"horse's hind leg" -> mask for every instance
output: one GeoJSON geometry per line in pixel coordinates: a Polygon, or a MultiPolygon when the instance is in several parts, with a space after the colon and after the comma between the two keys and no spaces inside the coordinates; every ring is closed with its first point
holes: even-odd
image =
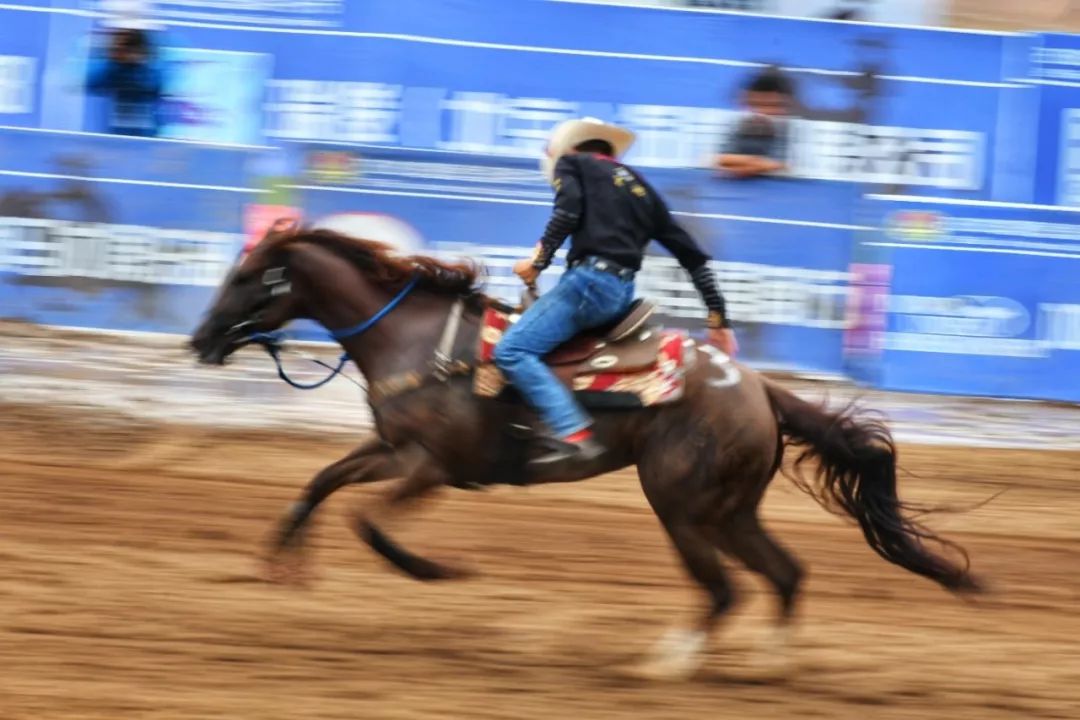
{"type": "Polygon", "coordinates": [[[774,588],[779,598],[778,626],[773,641],[764,651],[770,664],[784,661],[790,634],[790,627],[796,608],[801,582],[804,572],[797,560],[762,528],[755,508],[747,508],[736,513],[718,531],[718,544],[724,552],[737,558],[750,570],[763,576],[774,588]]]}
{"type": "Polygon", "coordinates": [[[702,653],[713,629],[734,603],[734,591],[716,548],[702,528],[687,518],[661,518],[670,539],[688,572],[705,590],[709,599],[706,609],[694,628],[668,631],[654,649],[652,657],[642,669],[648,676],[658,678],[679,678],[691,676],[700,666],[702,653]]]}
{"type": "Polygon", "coordinates": [[[748,510],[737,515],[720,532],[720,546],[726,552],[738,558],[749,569],[760,574],[773,586],[779,597],[779,624],[788,625],[795,613],[803,572],[799,562],[762,528],[755,510],[748,510]]]}
{"type": "Polygon", "coordinates": [[[695,463],[673,463],[669,454],[646,457],[639,467],[642,487],[650,504],[660,520],[688,573],[707,593],[709,603],[695,627],[668,632],[654,650],[652,658],[640,669],[648,676],[664,678],[687,677],[697,669],[708,637],[720,619],[734,603],[734,591],[712,538],[692,509],[697,478],[702,469],[695,463]]]}

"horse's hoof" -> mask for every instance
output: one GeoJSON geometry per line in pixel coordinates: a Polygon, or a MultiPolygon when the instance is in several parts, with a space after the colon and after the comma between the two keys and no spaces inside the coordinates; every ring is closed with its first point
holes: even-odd
{"type": "Polygon", "coordinates": [[[304,589],[310,587],[311,581],[311,575],[302,559],[291,557],[283,557],[279,554],[275,554],[264,559],[262,563],[262,571],[261,576],[267,583],[304,589]]]}
{"type": "Polygon", "coordinates": [[[408,573],[415,579],[427,582],[440,582],[466,580],[478,576],[477,572],[465,567],[422,559],[422,562],[415,563],[408,573]]]}
{"type": "Polygon", "coordinates": [[[468,580],[478,577],[480,573],[476,570],[464,566],[440,564],[443,573],[441,577],[435,578],[439,580],[468,580]]]}
{"type": "Polygon", "coordinates": [[[690,679],[702,665],[702,653],[707,640],[707,632],[700,630],[673,630],[665,634],[653,649],[649,658],[632,669],[632,673],[642,679],[657,681],[673,681],[690,679]]]}
{"type": "Polygon", "coordinates": [[[638,679],[653,682],[676,682],[691,679],[701,663],[681,663],[658,659],[651,659],[631,667],[630,674],[638,679]]]}
{"type": "Polygon", "coordinates": [[[790,648],[791,642],[791,632],[789,627],[778,627],[773,630],[755,650],[751,658],[750,664],[754,671],[756,679],[770,681],[782,681],[791,676],[793,665],[790,648]]]}
{"type": "Polygon", "coordinates": [[[286,585],[285,574],[282,568],[278,565],[274,563],[266,563],[261,566],[260,570],[257,574],[260,579],[264,582],[271,585],[286,585]]]}

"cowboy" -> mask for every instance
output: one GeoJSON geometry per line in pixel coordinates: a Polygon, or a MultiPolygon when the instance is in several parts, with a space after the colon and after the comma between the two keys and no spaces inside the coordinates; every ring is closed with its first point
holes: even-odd
{"type": "Polygon", "coordinates": [[[705,252],[672,217],[661,196],[635,171],[618,161],[636,139],[632,131],[591,118],[560,123],[552,133],[541,166],[556,192],[554,210],[533,256],[515,263],[514,272],[529,286],[533,286],[567,236],[572,235],[566,270],[555,287],[539,298],[507,332],[495,349],[494,362],[548,426],[554,450],[533,460],[533,465],[547,465],[568,460],[594,461],[606,451],[593,437],[590,418],[542,360],[547,353],[579,333],[616,321],[628,312],[634,297],[634,274],[640,269],[646,245],[654,239],[662,244],[688,272],[708,311],[708,341],[730,356],[738,349],[725,312],[725,304],[705,252]]]}

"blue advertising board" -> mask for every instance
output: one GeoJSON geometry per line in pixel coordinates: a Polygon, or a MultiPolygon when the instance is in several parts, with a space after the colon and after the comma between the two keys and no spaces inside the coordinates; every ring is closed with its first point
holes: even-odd
{"type": "Polygon", "coordinates": [[[1080,207],[1080,35],[1042,34],[1031,53],[1029,80],[1039,91],[1039,117],[1036,152],[1037,162],[1034,176],[1035,202],[1080,207]]]}
{"type": "MultiPolygon", "coordinates": [[[[719,14],[680,13],[654,9],[554,3],[541,0],[469,0],[438,4],[420,0],[299,3],[288,25],[281,2],[245,2],[241,8],[182,2],[157,3],[160,17],[170,24],[163,42],[208,53],[236,53],[273,59],[271,79],[249,81],[265,93],[265,107],[231,107],[265,132],[265,141],[334,141],[533,157],[550,126],[566,117],[589,114],[621,122],[637,130],[641,141],[628,160],[642,166],[697,166],[722,142],[736,116],[740,87],[764,64],[781,64],[795,81],[802,120],[793,124],[793,166],[805,177],[907,188],[919,192],[1008,200],[1029,200],[1030,187],[1008,180],[1022,164],[1023,136],[1036,109],[1031,92],[1002,75],[1019,42],[1015,36],[719,14]]],[[[82,54],[93,20],[71,0],[51,9],[49,75],[59,77],[61,56],[82,54]]],[[[49,122],[48,127],[82,130],[82,98],[68,80],[67,87],[49,86],[49,122]]],[[[47,13],[0,11],[20,25],[47,13]]]]}
{"type": "Polygon", "coordinates": [[[52,17],[42,13],[0,11],[0,125],[38,127],[41,123],[41,110],[45,70],[48,58],[48,41],[52,17]]]}
{"type": "Polygon", "coordinates": [[[183,47],[172,47],[165,50],[164,55],[168,70],[170,98],[165,109],[165,122],[161,132],[163,137],[227,144],[259,144],[263,138],[262,113],[263,91],[270,72],[271,58],[265,54],[183,47]]]}
{"type": "MultiPolygon", "coordinates": [[[[568,117],[592,115],[629,125],[639,138],[629,158],[664,193],[677,216],[712,253],[748,359],[762,366],[851,373],[895,389],[1078,399],[1075,214],[1047,205],[1080,205],[1080,43],[1076,36],[998,34],[523,0],[456,0],[452,3],[405,0],[213,3],[167,0],[154,3],[169,72],[166,135],[219,145],[96,136],[101,99],[86,98],[81,85],[89,38],[100,20],[97,0],[26,1],[0,9],[0,126],[0,147],[0,315],[51,324],[188,332],[242,241],[245,214],[254,205],[300,206],[309,219],[420,251],[475,256],[488,266],[491,292],[513,299],[519,290],[509,265],[533,244],[549,212],[551,194],[535,165],[551,126],[568,117]],[[789,123],[792,177],[729,181],[704,169],[739,117],[739,90],[753,72],[776,63],[795,81],[799,118],[789,123]],[[271,202],[257,193],[278,177],[280,195],[271,202]],[[891,193],[862,202],[865,192],[891,193]]],[[[703,311],[683,271],[658,248],[639,278],[639,293],[656,297],[670,323],[697,328],[703,311]]]]}
{"type": "Polygon", "coordinates": [[[1080,401],[1080,227],[1076,210],[1044,206],[934,201],[910,196],[875,196],[866,201],[880,229],[863,235],[856,254],[863,263],[892,267],[877,367],[870,378],[888,389],[1080,401]]]}
{"type": "Polygon", "coordinates": [[[258,196],[249,184],[256,155],[268,150],[211,146],[175,141],[9,129],[0,131],[0,317],[44,324],[182,333],[190,331],[240,247],[244,207],[258,196]]]}

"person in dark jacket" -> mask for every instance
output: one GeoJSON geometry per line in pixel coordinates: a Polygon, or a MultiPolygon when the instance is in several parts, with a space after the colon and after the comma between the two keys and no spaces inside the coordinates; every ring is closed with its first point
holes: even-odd
{"type": "Polygon", "coordinates": [[[91,92],[108,96],[111,101],[108,124],[110,133],[138,136],[157,136],[159,129],[159,108],[163,93],[163,74],[152,39],[146,30],[130,28],[121,28],[109,32],[104,43],[99,43],[92,48],[87,71],[87,89],[91,92]]]}
{"type": "Polygon", "coordinates": [[[495,350],[495,363],[549,427],[555,449],[532,462],[543,465],[568,460],[594,460],[606,451],[591,435],[591,421],[570,392],[547,367],[542,358],[555,347],[583,331],[615,321],[627,313],[634,297],[634,275],[640,269],[646,246],[654,239],[666,248],[689,273],[708,310],[709,342],[732,356],[738,349],[725,312],[725,305],[707,255],[671,215],[663,199],[638,172],[618,161],[634,142],[633,132],[589,118],[564,122],[552,132],[543,166],[556,191],[554,210],[533,256],[516,263],[515,272],[527,284],[532,286],[568,236],[572,236],[566,270],[555,287],[540,297],[504,336],[495,350]]]}

